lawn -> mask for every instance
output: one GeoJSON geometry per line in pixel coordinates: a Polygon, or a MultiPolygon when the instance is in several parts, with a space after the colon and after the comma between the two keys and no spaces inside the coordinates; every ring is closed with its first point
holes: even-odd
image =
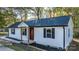
{"type": "Polygon", "coordinates": [[[16,51],[41,51],[41,50],[29,45],[20,43],[13,43],[6,40],[4,40],[0,39],[0,44],[4,45],[5,46],[15,50],[16,51]]]}
{"type": "Polygon", "coordinates": [[[5,46],[15,50],[16,51],[42,51],[35,48],[30,46],[31,45],[26,45],[19,43],[21,44],[17,44],[15,43],[11,45],[5,45],[5,46]]]}

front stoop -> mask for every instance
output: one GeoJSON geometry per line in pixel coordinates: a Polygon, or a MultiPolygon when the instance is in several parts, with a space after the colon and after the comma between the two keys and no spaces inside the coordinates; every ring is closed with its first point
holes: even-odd
{"type": "Polygon", "coordinates": [[[29,40],[29,44],[31,44],[35,42],[34,40],[29,40]]]}
{"type": "Polygon", "coordinates": [[[48,51],[43,49],[33,46],[29,45],[29,46],[39,50],[42,51],[48,51]]]}

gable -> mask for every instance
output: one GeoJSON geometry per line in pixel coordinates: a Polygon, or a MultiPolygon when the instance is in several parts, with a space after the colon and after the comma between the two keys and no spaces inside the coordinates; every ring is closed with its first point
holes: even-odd
{"type": "Polygon", "coordinates": [[[72,25],[73,27],[73,21],[71,17],[68,23],[68,25],[72,25]]]}
{"type": "Polygon", "coordinates": [[[28,25],[23,22],[22,22],[17,26],[20,27],[28,27],[28,25]]]}

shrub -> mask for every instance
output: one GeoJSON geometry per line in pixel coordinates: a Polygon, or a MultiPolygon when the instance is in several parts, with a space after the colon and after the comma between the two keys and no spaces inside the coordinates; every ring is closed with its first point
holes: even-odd
{"type": "Polygon", "coordinates": [[[74,32],[73,37],[75,38],[79,38],[79,32],[74,32]]]}
{"type": "Polygon", "coordinates": [[[0,32],[0,36],[7,35],[9,33],[5,32],[0,32]]]}

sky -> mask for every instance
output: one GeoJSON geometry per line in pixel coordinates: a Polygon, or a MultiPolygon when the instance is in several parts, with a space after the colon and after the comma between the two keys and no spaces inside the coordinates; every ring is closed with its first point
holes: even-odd
{"type": "Polygon", "coordinates": [[[43,7],[64,7],[62,6],[67,7],[78,7],[79,5],[79,4],[78,0],[0,0],[0,6],[3,7],[3,6],[6,7],[25,7],[23,6],[28,7],[40,7],[38,6],[43,7]]]}

